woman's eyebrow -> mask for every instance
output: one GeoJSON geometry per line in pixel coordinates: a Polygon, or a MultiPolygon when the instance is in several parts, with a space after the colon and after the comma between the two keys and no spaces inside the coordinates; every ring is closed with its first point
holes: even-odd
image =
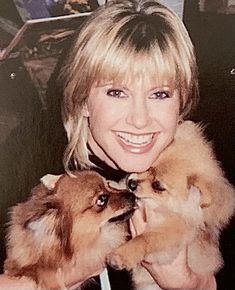
{"type": "Polygon", "coordinates": [[[98,83],[93,86],[96,87],[103,88],[104,87],[113,85],[113,82],[109,82],[105,83],[98,83]]]}
{"type": "Polygon", "coordinates": [[[159,89],[161,90],[170,89],[170,87],[167,83],[166,85],[160,85],[151,87],[148,91],[160,90],[159,89]]]}
{"type": "Polygon", "coordinates": [[[111,87],[115,89],[115,88],[119,89],[130,90],[127,86],[120,83],[120,84],[112,82],[110,82],[108,83],[99,84],[95,87],[99,87],[101,88],[110,86],[111,87]]]}

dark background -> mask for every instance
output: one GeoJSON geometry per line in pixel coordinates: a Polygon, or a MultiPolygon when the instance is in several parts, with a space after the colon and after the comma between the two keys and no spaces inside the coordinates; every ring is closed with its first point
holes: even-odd
{"type": "MultiPolygon", "coordinates": [[[[231,71],[235,66],[235,14],[225,14],[212,12],[199,12],[198,0],[185,0],[184,21],[195,47],[199,71],[200,99],[199,105],[192,118],[196,121],[200,121],[206,124],[206,133],[209,139],[213,141],[214,147],[217,157],[220,161],[228,179],[235,185],[235,75],[231,75],[231,71]]],[[[223,233],[221,237],[221,248],[225,262],[224,268],[218,273],[217,277],[218,289],[223,290],[230,290],[235,289],[235,219],[233,218],[229,227],[223,233]]]]}
{"type": "MultiPolygon", "coordinates": [[[[66,142],[66,138],[63,128],[60,115],[60,107],[61,89],[55,86],[55,81],[60,64],[60,60],[48,83],[46,108],[42,103],[34,83],[23,63],[22,56],[17,56],[0,62],[0,221],[1,225],[0,232],[0,266],[5,258],[4,244],[5,226],[7,219],[7,209],[12,205],[25,199],[32,187],[38,183],[40,177],[48,173],[57,174],[63,171],[61,160],[66,142]]],[[[199,12],[198,0],[185,0],[184,21],[194,44],[199,68],[199,78],[201,99],[198,107],[191,118],[206,125],[206,133],[209,139],[213,141],[215,151],[228,179],[235,185],[234,167],[235,161],[235,75],[230,74],[235,65],[235,15],[229,14],[220,14],[213,12],[199,12]]],[[[225,262],[225,267],[217,274],[218,289],[225,290],[235,289],[235,280],[234,276],[235,266],[235,220],[233,219],[230,225],[223,233],[221,237],[221,249],[225,262]]],[[[23,23],[11,1],[0,1],[0,16],[8,18],[20,27],[23,23]]],[[[0,28],[2,40],[9,41],[11,36],[2,33],[0,28]]],[[[65,52],[69,50],[70,38],[65,44],[65,52]]],[[[62,54],[59,59],[64,59],[62,54]]]]}

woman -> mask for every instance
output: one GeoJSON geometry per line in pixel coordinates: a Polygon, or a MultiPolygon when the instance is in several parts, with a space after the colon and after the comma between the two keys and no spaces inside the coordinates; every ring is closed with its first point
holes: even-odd
{"type": "MultiPolygon", "coordinates": [[[[196,102],[198,94],[197,77],[197,71],[193,47],[187,32],[180,19],[171,11],[164,6],[153,0],[123,0],[111,2],[95,11],[84,25],[77,38],[63,71],[64,91],[64,99],[62,108],[64,124],[68,138],[68,145],[65,153],[64,162],[66,171],[76,168],[94,168],[109,179],[119,180],[128,172],[141,172],[147,170],[154,162],[159,155],[172,141],[178,124],[186,117],[196,102]]],[[[186,262],[187,249],[183,250],[171,265],[160,266],[156,264],[147,264],[144,260],[142,264],[156,281],[156,289],[216,289],[216,284],[213,276],[202,278],[191,271],[186,262]]],[[[154,224],[154,212],[144,213],[148,208],[139,208],[130,222],[133,235],[139,234],[150,224],[154,224]],[[146,216],[151,216],[151,219],[144,220],[146,216]]],[[[85,280],[89,277],[99,273],[103,270],[103,265],[94,265],[94,270],[79,277],[79,270],[73,269],[64,280],[68,286],[85,280]]],[[[112,289],[131,289],[127,281],[120,283],[124,278],[117,273],[110,272],[112,289]]],[[[0,280],[0,286],[8,284],[8,289],[13,289],[15,284],[5,277],[0,280]]],[[[18,282],[17,289],[26,289],[27,281],[18,282]]],[[[27,286],[28,290],[35,286],[27,286]]]]}

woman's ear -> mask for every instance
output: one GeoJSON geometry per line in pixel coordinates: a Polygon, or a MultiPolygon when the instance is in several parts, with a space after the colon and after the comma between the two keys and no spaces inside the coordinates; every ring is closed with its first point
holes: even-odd
{"type": "Polygon", "coordinates": [[[87,104],[86,102],[83,106],[82,111],[81,113],[83,117],[89,117],[90,116],[87,104]]]}

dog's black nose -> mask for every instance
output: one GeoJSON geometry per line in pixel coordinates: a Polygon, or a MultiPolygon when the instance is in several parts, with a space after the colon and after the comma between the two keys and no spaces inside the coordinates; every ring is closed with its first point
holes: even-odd
{"type": "Polygon", "coordinates": [[[119,196],[120,198],[120,195],[123,199],[124,197],[125,202],[128,201],[132,203],[135,203],[136,199],[136,197],[134,193],[129,190],[126,190],[122,192],[121,193],[119,196]]]}
{"type": "Polygon", "coordinates": [[[131,179],[129,179],[127,185],[129,190],[134,191],[137,189],[138,184],[137,180],[131,179]]]}
{"type": "Polygon", "coordinates": [[[134,193],[129,190],[124,192],[123,191],[123,195],[126,201],[130,202],[131,204],[135,204],[136,200],[136,197],[134,193]]]}

